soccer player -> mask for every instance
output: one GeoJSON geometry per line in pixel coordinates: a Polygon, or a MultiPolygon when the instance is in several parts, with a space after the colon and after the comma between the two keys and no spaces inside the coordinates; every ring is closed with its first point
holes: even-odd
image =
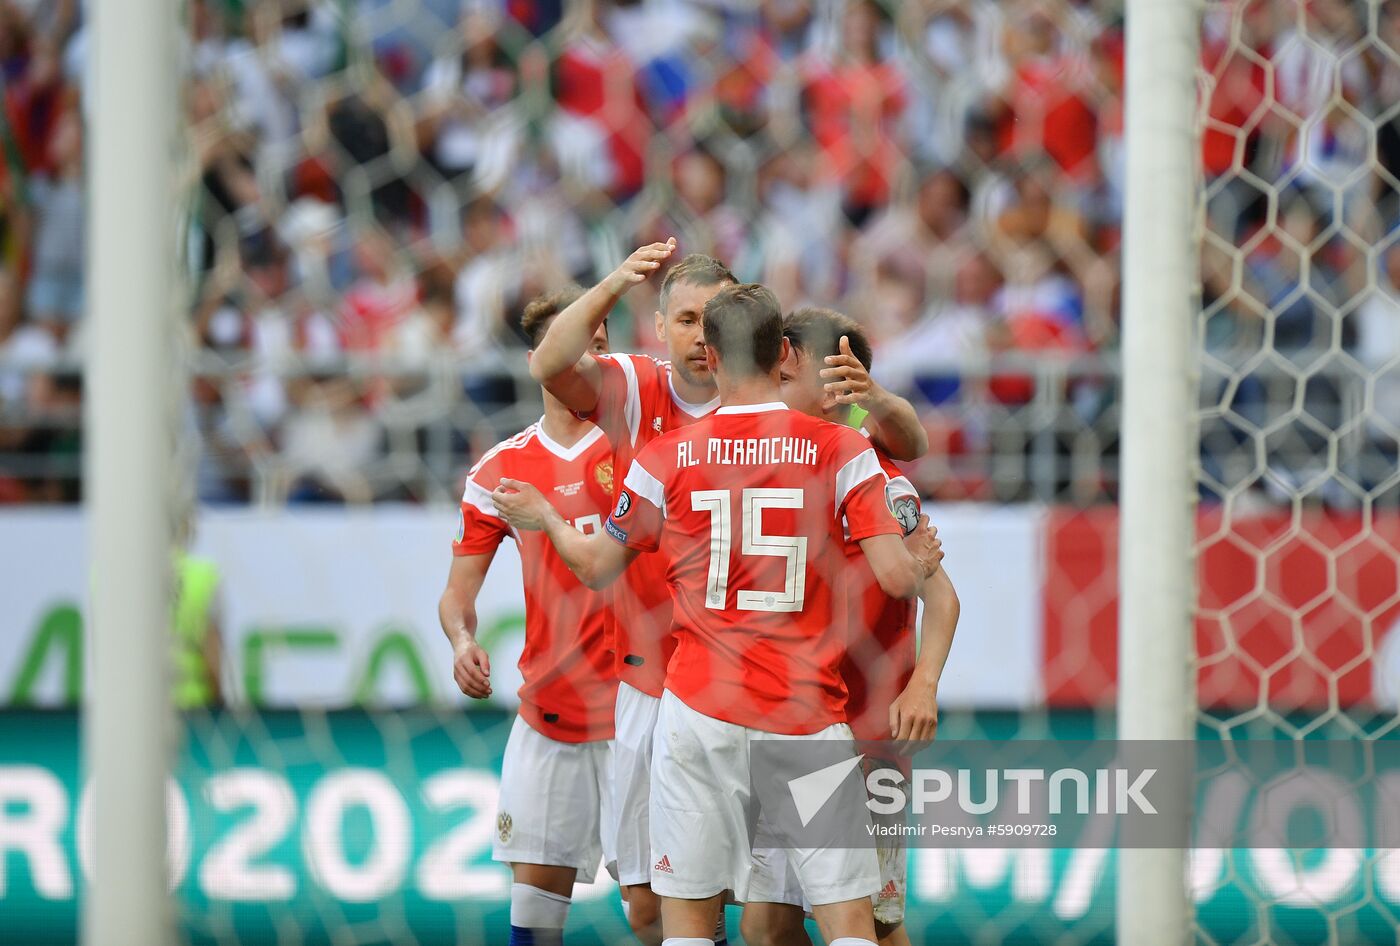
{"type": "MultiPolygon", "coordinates": [[[[868,766],[907,769],[907,751],[933,740],[937,726],[937,686],[950,649],[961,608],[953,584],[941,567],[926,579],[920,594],[925,604],[916,654],[914,601],[889,597],[871,574],[858,549],[848,546],[847,609],[850,637],[841,673],[848,690],[846,717],[856,740],[882,741],[885,751],[868,754],[868,766]]],[[[781,372],[784,401],[794,409],[838,423],[847,423],[851,409],[827,389],[820,374],[829,357],[854,358],[869,372],[872,362],[871,346],[858,322],[829,309],[804,307],[784,318],[784,334],[790,345],[781,372]]],[[[881,834],[877,850],[882,886],[873,906],[880,946],[907,946],[909,939],[903,925],[907,886],[907,850],[899,838],[881,834]]],[[[886,498],[891,512],[907,535],[916,529],[922,514],[918,492],[887,455],[874,447],[888,480],[886,498]]],[[[766,918],[761,910],[745,910],[746,923],[751,917],[771,928],[795,930],[802,926],[800,904],[766,918]]]]}
{"type": "MultiPolygon", "coordinates": [[[[661,287],[655,329],[669,356],[667,361],[630,354],[595,355],[587,351],[587,343],[625,293],[661,267],[675,252],[675,239],[638,248],[622,265],[560,314],[534,352],[530,373],[566,405],[601,426],[614,447],[614,467],[621,477],[641,448],[656,438],[710,416],[719,405],[716,384],[707,359],[701,323],[704,306],[724,287],[736,284],[735,276],[718,260],[694,253],[669,268],[661,287]]],[[[671,595],[666,584],[667,559],[659,553],[644,553],[613,589],[615,655],[619,679],[614,760],[615,798],[618,808],[618,876],[632,929],[647,946],[659,944],[659,902],[649,888],[652,866],[648,816],[653,732],[659,710],[665,671],[673,650],[671,595]]],[[[832,384],[860,390],[873,438],[898,459],[916,459],[927,450],[927,437],[911,405],[876,386],[858,364],[830,367],[832,384]]]]}
{"type": "MultiPolygon", "coordinates": [[[[489,495],[502,477],[515,477],[539,484],[556,514],[581,533],[598,532],[611,504],[613,485],[612,451],[599,428],[578,418],[546,392],[542,420],[487,452],[468,474],[448,582],[439,605],[440,622],[454,649],[454,678],[464,694],[481,700],[492,694],[489,657],[476,639],[475,601],[499,543],[511,535],[521,554],[526,613],[525,645],[521,658],[520,708],[509,737],[503,762],[493,858],[510,864],[513,876],[510,915],[512,946],[560,944],[575,882],[591,883],[601,856],[612,865],[611,741],[613,736],[616,677],[605,637],[606,606],[602,595],[580,584],[540,533],[514,531],[496,512],[489,495]]],[[[523,329],[534,344],[542,337],[551,319],[580,292],[576,288],[536,299],[525,309],[523,329]]],[[[607,330],[600,326],[589,343],[591,351],[607,352],[607,330]]]]}
{"type": "MultiPolygon", "coordinates": [[[[704,946],[726,890],[746,901],[753,867],[746,826],[756,815],[748,788],[749,742],[766,738],[849,739],[839,667],[846,643],[832,578],[844,567],[846,539],[859,544],[879,584],[893,597],[912,597],[934,566],[932,535],[925,530],[920,560],[910,556],[885,502],[885,477],[869,444],[858,432],[791,411],[781,401],[779,366],[785,350],[780,307],[770,291],[752,284],[724,287],[704,307],[706,353],[723,404],[715,414],[650,443],[635,458],[604,530],[617,544],[562,536],[557,517],[546,516],[544,526],[571,567],[592,587],[608,584],[642,553],[667,548],[677,646],[667,671],[656,731],[651,803],[652,887],[662,898],[666,946],[704,946]]],[[[871,896],[879,889],[876,856],[872,850],[821,849],[796,853],[794,867],[826,941],[843,946],[874,944],[871,896]]],[[[495,504],[520,526],[537,519],[538,498],[509,479],[494,493],[495,504]]]]}

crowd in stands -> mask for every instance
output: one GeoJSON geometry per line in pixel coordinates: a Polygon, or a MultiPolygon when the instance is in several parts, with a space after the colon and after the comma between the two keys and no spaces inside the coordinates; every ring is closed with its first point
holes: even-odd
{"type": "MultiPolygon", "coordinates": [[[[366,468],[423,453],[425,429],[448,402],[472,405],[445,443],[445,487],[481,445],[509,431],[495,409],[527,396],[501,366],[521,362],[520,312],[533,295],[571,281],[590,284],[639,244],[676,235],[682,251],[716,254],[743,279],[766,282],[787,305],[831,304],[863,321],[875,343],[875,376],[922,407],[935,438],[934,455],[914,472],[927,492],[944,498],[1112,498],[1117,444],[1112,358],[1118,344],[1125,147],[1123,4],[1101,0],[358,0],[188,0],[183,94],[189,148],[176,172],[188,186],[189,337],[206,374],[194,383],[189,423],[203,443],[199,491],[207,501],[256,499],[251,469],[275,469],[276,496],[345,501],[422,494],[365,477],[366,468]],[[1054,428],[1049,495],[998,478],[997,455],[1026,456],[1038,426],[1054,428]],[[1035,361],[1095,364],[1045,378],[1035,361]]],[[[1205,490],[1280,496],[1305,485],[1319,462],[1335,473],[1319,498],[1360,497],[1390,475],[1400,420],[1400,118],[1400,1],[1232,0],[1209,6],[1202,36],[1204,228],[1201,258],[1205,490]],[[1352,470],[1329,449],[1357,389],[1369,414],[1352,470]],[[1297,416],[1273,425],[1279,403],[1297,416]]],[[[78,0],[0,0],[3,164],[0,168],[0,501],[74,500],[77,485],[39,461],[77,453],[81,380],[69,359],[82,351],[84,292],[83,108],[90,37],[78,0]]],[[[614,348],[653,351],[654,285],[633,292],[611,327],[614,348]]]]}

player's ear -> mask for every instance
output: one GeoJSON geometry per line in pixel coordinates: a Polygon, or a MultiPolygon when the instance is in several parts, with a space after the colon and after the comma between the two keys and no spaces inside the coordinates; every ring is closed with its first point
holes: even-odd
{"type": "Polygon", "coordinates": [[[709,345],[705,346],[707,366],[712,376],[716,372],[718,364],[718,358],[715,349],[709,345]]]}
{"type": "Polygon", "coordinates": [[[655,332],[658,340],[662,342],[666,342],[665,321],[664,317],[660,311],[655,311],[654,317],[655,332]]]}

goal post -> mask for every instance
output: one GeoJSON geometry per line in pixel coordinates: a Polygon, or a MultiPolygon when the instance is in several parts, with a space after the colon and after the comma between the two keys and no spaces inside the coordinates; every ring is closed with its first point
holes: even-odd
{"type": "MultiPolygon", "coordinates": [[[[1194,226],[1198,206],[1196,86],[1200,20],[1199,5],[1181,0],[1128,0],[1126,11],[1126,179],[1123,268],[1123,380],[1118,717],[1118,736],[1125,740],[1185,740],[1191,737],[1195,706],[1191,634],[1194,593],[1194,508],[1195,401],[1192,336],[1198,294],[1194,226]]],[[[1152,946],[1177,946],[1188,941],[1190,909],[1186,884],[1186,851],[1179,849],[1119,850],[1117,892],[1117,941],[1152,946]]]]}
{"type": "Polygon", "coordinates": [[[170,616],[172,431],[175,278],[172,177],[177,109],[176,26],[179,19],[176,0],[89,3],[94,50],[90,62],[88,121],[89,261],[86,422],[89,440],[84,473],[90,532],[91,683],[82,719],[83,752],[92,789],[92,872],[82,917],[82,941],[90,946],[142,943],[157,946],[173,942],[173,914],[167,894],[164,795],[174,728],[166,673],[170,616]]]}

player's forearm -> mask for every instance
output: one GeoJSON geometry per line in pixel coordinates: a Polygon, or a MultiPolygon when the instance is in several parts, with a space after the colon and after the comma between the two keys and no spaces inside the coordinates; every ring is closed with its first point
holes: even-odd
{"type": "Polygon", "coordinates": [[[868,421],[872,440],[885,450],[895,460],[907,462],[919,459],[927,453],[929,446],[927,434],[913,406],[906,400],[872,383],[871,395],[863,406],[870,412],[868,421]]]}
{"type": "Polygon", "coordinates": [[[543,530],[564,563],[582,583],[591,588],[597,588],[595,572],[597,540],[602,536],[586,536],[567,521],[556,511],[551,508],[544,519],[543,530]]]}
{"type": "Polygon", "coordinates": [[[960,602],[953,586],[944,569],[940,568],[925,580],[920,594],[925,606],[920,628],[919,651],[913,678],[936,690],[950,651],[960,614],[960,602]]]}
{"type": "Polygon", "coordinates": [[[474,641],[477,618],[474,606],[474,596],[466,596],[462,590],[449,586],[442,596],[439,603],[439,617],[441,626],[454,651],[474,641]]]}
{"type": "MultiPolygon", "coordinates": [[[[530,370],[532,377],[557,396],[567,392],[568,382],[579,370],[580,362],[588,356],[588,350],[594,336],[626,289],[615,288],[610,279],[606,279],[587,291],[567,307],[553,321],[531,357],[530,370]]],[[[570,403],[571,408],[578,410],[589,409],[592,405],[580,407],[570,403]]]]}
{"type": "Polygon", "coordinates": [[[876,572],[877,578],[883,592],[889,597],[901,599],[914,598],[919,592],[924,579],[923,569],[916,558],[901,547],[897,550],[896,557],[887,567],[876,572]]]}

